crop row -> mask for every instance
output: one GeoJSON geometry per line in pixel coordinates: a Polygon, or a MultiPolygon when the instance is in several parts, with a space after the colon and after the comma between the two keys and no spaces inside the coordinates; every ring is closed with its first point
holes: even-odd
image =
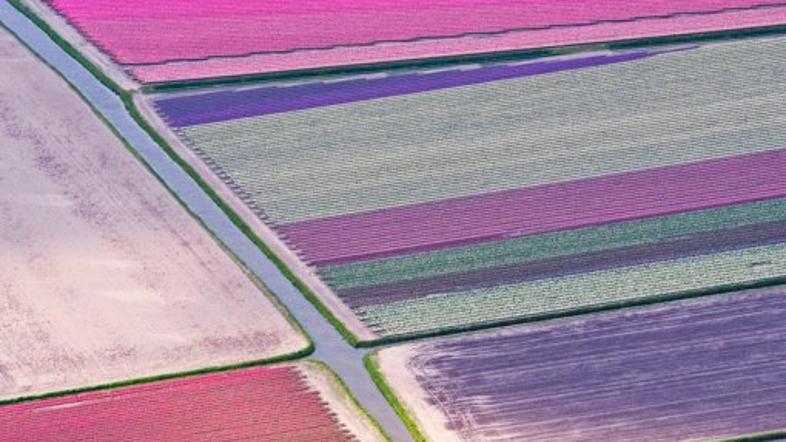
{"type": "Polygon", "coordinates": [[[293,111],[331,105],[423,92],[427,91],[544,74],[641,59],[656,54],[645,49],[608,55],[593,53],[585,56],[567,59],[558,58],[534,61],[529,63],[432,72],[427,71],[369,79],[365,78],[340,81],[320,82],[282,86],[267,86],[250,89],[229,90],[159,99],[156,104],[161,114],[172,127],[182,127],[293,111]]]}
{"type": "Polygon", "coordinates": [[[86,440],[169,441],[192,440],[256,440],[260,441],[307,440],[353,441],[358,439],[339,423],[320,394],[307,384],[298,366],[281,366],[249,369],[153,383],[23,403],[0,408],[0,438],[13,435],[15,441],[35,441],[48,440],[69,441],[86,440]]]}
{"type": "Polygon", "coordinates": [[[656,2],[627,2],[623,0],[600,0],[585,4],[539,0],[434,2],[415,0],[394,3],[373,1],[356,2],[320,1],[263,3],[247,0],[220,3],[188,0],[119,2],[111,0],[92,0],[88,7],[80,0],[44,0],[96,45],[143,82],[158,82],[377,62],[406,60],[627,39],[786,23],[786,9],[778,0],[676,0],[656,2]],[[477,39],[477,34],[485,34],[491,38],[477,39]]]}
{"type": "Polygon", "coordinates": [[[375,211],[307,221],[279,226],[279,230],[296,245],[308,262],[319,265],[349,262],[404,253],[434,250],[453,245],[472,244],[518,236],[530,235],[719,206],[775,197],[786,197],[786,149],[759,153],[553,184],[375,211]]]}
{"type": "Polygon", "coordinates": [[[773,74],[786,67],[780,54],[786,46],[784,40],[762,41],[756,40],[667,54],[631,62],[360,102],[186,127],[180,130],[184,137],[209,155],[252,196],[274,222],[282,224],[466,196],[756,152],[786,146],[781,122],[786,115],[782,102],[786,99],[786,79],[773,74]],[[751,69],[763,74],[751,77],[751,69]]]}
{"type": "Polygon", "coordinates": [[[619,268],[487,288],[433,294],[422,298],[357,307],[356,312],[363,321],[380,336],[405,336],[486,326],[490,324],[543,318],[563,314],[572,314],[615,306],[661,300],[698,294],[721,287],[731,288],[756,284],[763,280],[782,279],[786,273],[786,244],[782,243],[719,253],[619,268]]]}
{"type": "MultiPolygon", "coordinates": [[[[615,249],[628,249],[650,244],[669,243],[706,235],[715,235],[714,241],[733,240],[717,233],[746,227],[765,225],[786,220],[786,199],[772,199],[701,210],[569,230],[540,235],[522,237],[367,261],[356,262],[320,268],[320,276],[340,293],[370,290],[374,287],[387,286],[403,282],[447,278],[454,274],[470,273],[497,267],[507,267],[529,262],[542,262],[562,258],[569,260],[573,257],[584,256],[615,249]]],[[[565,268],[569,271],[573,269],[572,265],[565,268]]]]}
{"type": "Polygon", "coordinates": [[[758,278],[777,278],[786,275],[779,259],[769,263],[767,245],[783,244],[786,141],[781,122],[786,115],[786,79],[775,74],[786,68],[780,53],[786,46],[784,38],[733,42],[658,53],[635,60],[491,81],[500,66],[419,75],[407,74],[332,83],[318,82],[286,87],[259,87],[176,96],[155,103],[183,141],[204,156],[303,260],[314,268],[343,303],[380,336],[399,336],[489,325],[715,289],[721,284],[750,284],[758,278]],[[683,265],[698,272],[695,279],[660,281],[665,271],[683,265]],[[434,86],[447,74],[456,85],[417,92],[418,87],[434,86]],[[621,279],[642,278],[637,288],[621,279]],[[365,87],[373,96],[352,96],[365,87]],[[393,90],[403,95],[383,96],[393,90]]]}

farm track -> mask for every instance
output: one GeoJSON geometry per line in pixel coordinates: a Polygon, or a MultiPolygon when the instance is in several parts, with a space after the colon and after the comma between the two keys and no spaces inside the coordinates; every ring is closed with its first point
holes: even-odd
{"type": "Polygon", "coordinates": [[[6,1],[0,4],[0,21],[48,64],[62,75],[111,125],[136,153],[181,201],[251,271],[260,278],[297,319],[314,342],[316,350],[311,357],[326,363],[337,372],[360,403],[380,424],[395,441],[411,441],[409,433],[372,381],[363,364],[364,350],[353,348],[262,252],[227,216],[173,159],[168,156],[131,116],[123,100],[54,42],[47,35],[6,1]]]}

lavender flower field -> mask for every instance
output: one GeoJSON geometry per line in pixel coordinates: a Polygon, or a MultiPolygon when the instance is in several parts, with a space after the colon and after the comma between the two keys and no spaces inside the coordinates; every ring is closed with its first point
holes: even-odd
{"type": "Polygon", "coordinates": [[[786,298],[786,285],[760,289],[567,320],[557,320],[535,326],[502,329],[498,331],[406,345],[381,350],[374,357],[378,368],[428,440],[439,441],[455,440],[620,441],[624,440],[673,441],[724,439],[752,433],[767,433],[786,429],[786,298]]]}

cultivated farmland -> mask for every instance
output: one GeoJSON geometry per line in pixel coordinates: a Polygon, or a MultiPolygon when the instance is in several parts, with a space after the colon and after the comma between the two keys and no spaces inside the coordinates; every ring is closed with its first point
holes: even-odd
{"type": "Polygon", "coordinates": [[[590,316],[447,339],[441,339],[384,349],[373,357],[377,368],[428,440],[496,441],[507,440],[567,441],[630,440],[663,441],[720,439],[752,433],[763,433],[786,429],[786,322],[786,285],[590,316]]]}
{"type": "Polygon", "coordinates": [[[372,0],[347,2],[316,0],[289,2],[261,2],[250,0],[219,2],[184,0],[157,1],[79,0],[24,0],[61,31],[66,22],[41,11],[42,4],[49,6],[129,74],[142,83],[154,83],[310,69],[548,47],[774,25],[786,23],[786,7],[778,0],[709,0],[642,2],[607,0],[577,3],[537,0],[493,1],[470,0],[434,1],[412,0],[382,3],[372,0]]]}
{"type": "Polygon", "coordinates": [[[235,441],[240,440],[269,441],[328,441],[343,442],[384,440],[367,417],[358,410],[337,383],[333,374],[317,364],[306,362],[293,365],[254,368],[199,376],[28,402],[0,408],[0,436],[15,434],[14,442],[54,440],[64,442],[92,440],[157,441],[235,441]]]}
{"type": "Polygon", "coordinates": [[[162,120],[147,112],[180,153],[219,188],[274,249],[361,340],[415,336],[546,317],[750,285],[786,277],[786,199],[786,137],[781,126],[786,113],[785,39],[742,39],[718,44],[593,53],[511,64],[288,85],[237,88],[154,98],[152,103],[162,120]]]}
{"type": "Polygon", "coordinates": [[[0,32],[0,318],[0,400],[137,378],[277,357],[304,350],[308,342],[271,300],[124,146],[67,84],[5,31],[0,32]]]}

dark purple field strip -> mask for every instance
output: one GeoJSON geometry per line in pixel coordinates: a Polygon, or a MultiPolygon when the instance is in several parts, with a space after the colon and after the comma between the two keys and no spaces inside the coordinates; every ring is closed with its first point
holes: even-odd
{"type": "Polygon", "coordinates": [[[335,290],[345,303],[352,308],[421,298],[431,294],[484,288],[608,269],[649,263],[752,247],[786,242],[786,220],[760,224],[744,226],[690,236],[671,241],[639,245],[527,262],[524,255],[521,263],[466,272],[446,274],[428,278],[408,280],[386,284],[335,290]]]}
{"type": "Polygon", "coordinates": [[[277,226],[278,231],[307,262],[317,266],[350,262],[488,241],[708,208],[786,195],[786,149],[764,152],[604,176],[399,207],[311,220],[277,226]]]}
{"type": "Polygon", "coordinates": [[[292,86],[259,88],[235,91],[225,91],[163,99],[156,102],[159,109],[170,126],[182,127],[256,116],[279,113],[331,105],[422,92],[426,91],[550,73],[636,60],[652,56],[651,52],[638,51],[611,55],[599,55],[563,60],[536,62],[520,65],[509,65],[419,74],[396,75],[377,79],[360,79],[329,83],[323,82],[292,86]]]}
{"type": "Polygon", "coordinates": [[[682,440],[758,433],[786,428],[786,287],[780,286],[589,317],[581,320],[561,321],[538,327],[522,327],[499,334],[489,333],[466,338],[433,341],[422,346],[419,354],[410,360],[417,379],[434,403],[449,417],[450,426],[471,441],[498,430],[521,440],[682,440]]]}

